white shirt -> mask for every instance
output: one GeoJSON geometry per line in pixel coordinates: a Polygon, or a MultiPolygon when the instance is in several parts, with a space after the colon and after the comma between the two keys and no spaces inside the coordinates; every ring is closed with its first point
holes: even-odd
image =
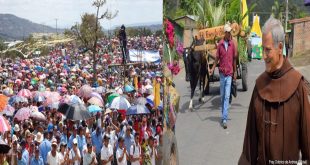
{"type": "MultiPolygon", "coordinates": [[[[101,160],[103,160],[107,161],[109,158],[109,157],[113,155],[113,149],[111,145],[109,143],[107,148],[104,144],[101,150],[101,160]]],[[[107,165],[111,165],[111,162],[108,162],[107,165]]]]}
{"type": "Polygon", "coordinates": [[[106,131],[103,136],[106,135],[108,135],[110,137],[109,144],[111,144],[112,148],[114,148],[114,146],[117,140],[117,138],[115,134],[115,130],[111,131],[110,131],[109,135],[106,131]]]}
{"type": "MultiPolygon", "coordinates": [[[[133,144],[132,146],[131,144],[130,151],[130,156],[133,156],[133,158],[139,158],[141,155],[141,149],[140,145],[133,144]]],[[[140,164],[139,160],[136,161],[131,163],[131,165],[140,165],[140,164]]]]}
{"type": "Polygon", "coordinates": [[[59,160],[61,164],[64,160],[64,158],[66,154],[66,152],[64,152],[64,156],[60,151],[59,154],[59,160]]]}
{"type": "Polygon", "coordinates": [[[49,151],[47,157],[47,163],[50,165],[59,165],[60,163],[60,156],[58,152],[56,150],[56,156],[55,157],[53,156],[52,155],[51,151],[49,151]]]}
{"type": "MultiPolygon", "coordinates": [[[[73,147],[70,151],[69,155],[69,159],[71,160],[75,157],[75,153],[73,149],[73,147]]],[[[75,162],[74,160],[74,165],[80,165],[80,163],[77,159],[75,162]]],[[[77,147],[77,153],[79,157],[81,157],[79,149],[77,147]]]]}
{"type": "Polygon", "coordinates": [[[127,165],[127,162],[126,153],[125,153],[122,161],[120,163],[119,159],[122,155],[123,153],[123,149],[120,149],[119,146],[116,152],[116,156],[117,162],[118,165],[127,165]]]}

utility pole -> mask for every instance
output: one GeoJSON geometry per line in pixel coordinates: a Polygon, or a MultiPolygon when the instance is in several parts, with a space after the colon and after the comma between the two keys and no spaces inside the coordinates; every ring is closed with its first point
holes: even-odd
{"type": "Polygon", "coordinates": [[[288,0],[286,0],[286,14],[285,27],[285,34],[287,32],[287,28],[288,16],[288,0]]]}
{"type": "Polygon", "coordinates": [[[224,6],[225,10],[225,23],[226,25],[226,21],[227,9],[227,5],[230,3],[226,3],[224,6]]]}
{"type": "Polygon", "coordinates": [[[55,19],[56,23],[56,35],[58,35],[57,27],[57,23],[58,19],[57,18],[55,19]]]}

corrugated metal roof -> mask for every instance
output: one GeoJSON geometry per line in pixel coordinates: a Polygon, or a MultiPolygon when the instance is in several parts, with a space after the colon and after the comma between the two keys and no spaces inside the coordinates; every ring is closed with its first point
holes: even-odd
{"type": "Polygon", "coordinates": [[[305,17],[303,18],[296,19],[290,20],[289,19],[289,23],[292,24],[297,23],[310,21],[310,17],[305,17]]]}

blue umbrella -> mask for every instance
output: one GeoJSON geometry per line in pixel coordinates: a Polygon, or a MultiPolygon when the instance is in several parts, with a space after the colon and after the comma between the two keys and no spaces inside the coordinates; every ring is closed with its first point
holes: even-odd
{"type": "Polygon", "coordinates": [[[138,104],[139,105],[134,105],[128,108],[126,112],[126,115],[134,115],[145,114],[149,114],[150,112],[146,106],[138,104]]]}
{"type": "Polygon", "coordinates": [[[133,92],[135,90],[134,87],[130,85],[126,85],[125,88],[125,92],[129,93],[127,92],[133,92]]]}
{"type": "Polygon", "coordinates": [[[45,97],[43,96],[37,95],[34,97],[34,101],[37,102],[44,102],[45,101],[45,97]]]}
{"type": "Polygon", "coordinates": [[[103,111],[102,110],[99,106],[95,105],[90,105],[89,107],[88,105],[88,111],[91,113],[95,113],[103,111]]]}
{"type": "Polygon", "coordinates": [[[153,108],[154,104],[153,100],[152,100],[148,98],[146,98],[147,103],[151,105],[149,106],[152,106],[153,108]]]}
{"type": "Polygon", "coordinates": [[[11,106],[15,103],[26,102],[27,103],[28,102],[27,98],[20,96],[15,95],[15,96],[10,97],[10,99],[8,101],[11,106]]]}

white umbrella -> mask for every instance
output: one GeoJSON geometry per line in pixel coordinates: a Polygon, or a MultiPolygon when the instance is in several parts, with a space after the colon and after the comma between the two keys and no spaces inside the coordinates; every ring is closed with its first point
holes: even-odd
{"type": "Polygon", "coordinates": [[[125,98],[121,96],[114,98],[110,106],[111,109],[124,110],[126,110],[131,106],[128,100],[125,98]]]}

